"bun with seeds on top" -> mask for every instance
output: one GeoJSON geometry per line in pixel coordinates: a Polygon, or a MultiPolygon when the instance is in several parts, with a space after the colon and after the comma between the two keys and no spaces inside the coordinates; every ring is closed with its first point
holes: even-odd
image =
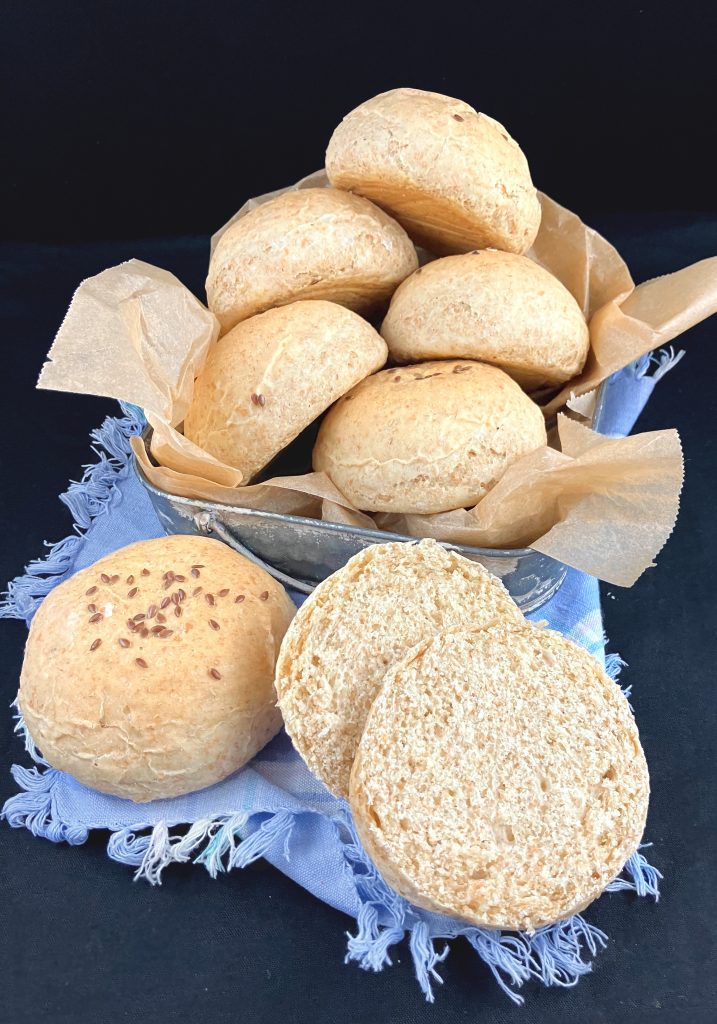
{"type": "Polygon", "coordinates": [[[44,600],[32,622],[22,668],[18,703],[30,736],[46,760],[90,788],[139,802],[176,796],[214,784],[240,768],[275,735],[283,723],[276,702],[273,680],[278,649],[295,610],[284,589],[262,570],[217,540],[181,534],[137,543],[114,552],[56,587],[44,600]]]}

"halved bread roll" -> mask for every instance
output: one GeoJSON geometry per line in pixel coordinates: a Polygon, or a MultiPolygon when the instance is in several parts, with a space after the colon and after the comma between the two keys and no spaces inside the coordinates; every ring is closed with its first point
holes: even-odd
{"type": "Polygon", "coordinates": [[[440,546],[436,541],[426,540],[419,543],[391,543],[371,546],[351,559],[346,566],[321,583],[301,607],[281,647],[276,674],[276,688],[287,731],[311,770],[336,794],[347,797],[350,770],[368,711],[391,664],[401,659],[415,643],[433,636],[442,629],[485,625],[500,617],[522,622],[522,616],[500,581],[480,566],[440,546]]]}
{"type": "Polygon", "coordinates": [[[482,927],[532,930],[578,913],[607,887],[638,847],[645,824],[649,793],[648,770],[633,717],[624,694],[587,652],[556,632],[505,622],[482,630],[443,633],[419,646],[388,671],[366,720],[350,779],[350,800],[354,821],[365,848],[388,883],[410,901],[429,910],[451,914],[482,927]]]}

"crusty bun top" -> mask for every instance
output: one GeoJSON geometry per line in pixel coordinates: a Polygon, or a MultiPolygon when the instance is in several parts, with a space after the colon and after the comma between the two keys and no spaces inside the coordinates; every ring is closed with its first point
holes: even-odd
{"type": "Polygon", "coordinates": [[[447,550],[431,539],[416,543],[375,544],[353,557],[345,566],[321,583],[300,609],[283,641],[277,666],[276,683],[278,698],[286,726],[295,746],[309,766],[334,793],[347,797],[350,770],[366,717],[388,667],[403,656],[415,644],[434,635],[440,629],[485,625],[500,617],[522,622],[522,616],[500,581],[481,566],[447,550]]]}
{"type": "Polygon", "coordinates": [[[329,411],[321,426],[313,454],[314,469],[322,470],[358,509],[404,513],[433,513],[474,505],[497,482],[509,464],[522,455],[546,444],[545,422],[540,409],[503,370],[478,362],[445,360],[384,370],[364,380],[329,411]]]}
{"type": "Polygon", "coordinates": [[[240,768],[276,733],[282,724],[273,689],[274,660],[295,608],[283,589],[265,572],[217,540],[179,535],[136,543],[111,554],[51,590],[34,617],[26,647],[18,699],[29,733],[48,762],[88,786],[136,801],[175,796],[213,784],[240,768]]]}
{"type": "Polygon", "coordinates": [[[366,196],[395,216],[417,243],[438,254],[457,253],[490,246],[523,254],[535,240],[542,212],[524,154],[502,125],[462,101],[436,93],[401,87],[369,99],[347,115],[335,130],[326,153],[326,172],[333,185],[366,196]]]}
{"type": "Polygon", "coordinates": [[[364,198],[329,188],[313,188],[290,191],[262,204],[233,223],[220,238],[212,256],[206,284],[209,308],[214,312],[225,332],[238,322],[264,310],[300,299],[328,299],[365,314],[388,300],[398,284],[418,266],[416,252],[404,230],[391,217],[364,198]]]}
{"type": "Polygon", "coordinates": [[[565,382],[583,369],[589,348],[589,330],[578,303],[559,280],[531,259],[510,253],[487,249],[436,260],[413,273],[395,292],[381,331],[396,362],[411,362],[439,358],[472,358],[499,366],[527,389],[565,382]]]}
{"type": "Polygon", "coordinates": [[[442,634],[416,648],[387,673],[366,722],[351,776],[350,799],[355,824],[365,847],[386,880],[406,898],[427,909],[453,914],[481,927],[532,930],[579,912],[603,891],[638,847],[645,824],[649,792],[647,767],[631,711],[622,692],[585,650],[555,632],[506,623],[481,630],[442,634]]]}
{"type": "Polygon", "coordinates": [[[375,329],[358,315],[338,304],[307,299],[271,310],[238,324],[212,347],[195,385],[193,400],[184,422],[184,433],[189,439],[221,461],[241,470],[245,484],[337,399],[386,362],[387,346],[375,329]]]}

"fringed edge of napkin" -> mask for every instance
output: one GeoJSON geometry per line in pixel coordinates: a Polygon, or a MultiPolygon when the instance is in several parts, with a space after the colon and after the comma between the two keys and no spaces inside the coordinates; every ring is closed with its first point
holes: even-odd
{"type": "Polygon", "coordinates": [[[131,471],[129,437],[141,433],[144,425],[140,414],[133,411],[133,407],[123,406],[124,417],[106,417],[102,425],[91,432],[92,449],[99,461],[83,467],[83,475],[80,481],[72,481],[66,491],[59,496],[72,515],[74,533],[56,543],[44,542],[49,549],[47,556],[28,563],[23,574],[9,582],[7,594],[0,604],[0,618],[12,618],[24,620],[28,625],[44,597],[67,575],[84,534],[90,527],[94,519],[109,507],[121,478],[131,471]]]}
{"type": "MultiPolygon", "coordinates": [[[[517,990],[532,979],[548,986],[571,987],[593,968],[586,955],[593,957],[606,946],[609,937],[580,914],[530,933],[501,932],[461,924],[418,910],[388,887],[364,852],[347,810],[330,818],[340,842],[346,870],[355,889],[358,908],[356,933],[347,933],[346,963],[355,962],[363,969],[378,972],[392,965],[390,950],[407,936],[418,983],[428,1002],[434,1002],[433,983],[443,983],[436,967],[446,959],[450,949],[447,942],[439,952],[438,944],[459,936],[465,937],[508,997],[519,1006],[524,1000],[517,990]]],[[[231,870],[243,868],[272,853],[275,859],[291,860],[291,841],[297,813],[283,810],[271,814],[242,812],[203,819],[174,830],[164,821],[145,831],[140,824],[110,833],[106,852],[111,859],[135,868],[134,879],[160,885],[163,871],[171,865],[191,863],[204,866],[212,878],[231,870]]],[[[87,841],[90,829],[66,823],[58,817],[53,790],[63,774],[54,769],[41,770],[14,765],[11,772],[21,791],[7,801],[1,814],[12,828],[25,827],[36,836],[77,846],[87,841]]],[[[606,892],[630,892],[659,899],[660,872],[646,861],[642,846],[626,863],[621,875],[607,887],[606,892]]]]}
{"type": "MultiPolygon", "coordinates": [[[[516,990],[533,978],[548,986],[572,987],[593,967],[585,955],[595,956],[608,942],[606,934],[579,915],[529,934],[486,930],[417,910],[387,886],[362,849],[347,810],[330,818],[340,840],[346,868],[355,888],[359,908],[356,934],[349,933],[345,963],[355,962],[363,969],[377,972],[392,964],[389,950],[409,934],[408,941],[418,983],[428,1002],[434,1002],[433,983],[443,983],[436,967],[448,957],[449,945],[438,951],[437,943],[459,936],[465,937],[509,998],[519,1006],[525,1000],[516,990]]],[[[140,824],[111,832],[106,851],[111,859],[136,868],[134,878],[160,885],[163,870],[175,862],[202,864],[212,876],[247,865],[273,852],[290,861],[295,813],[284,810],[269,815],[238,813],[200,820],[176,832],[164,821],[149,829],[140,824]]],[[[109,507],[122,476],[130,471],[129,438],[142,430],[141,416],[130,407],[123,407],[123,418],[109,417],[90,435],[98,462],[84,467],[83,477],[60,496],[73,515],[75,533],[51,546],[46,557],[29,563],[23,576],[11,580],[5,601],[0,606],[0,618],[19,618],[29,624],[42,599],[69,572],[76,549],[94,519],[109,507]]],[[[21,791],[7,800],[0,814],[14,828],[22,827],[49,841],[80,845],[88,840],[89,828],[61,821],[53,791],[62,773],[48,766],[45,771],[13,764],[11,772],[21,791]]],[[[661,875],[638,850],[627,862],[620,877],[607,886],[606,892],[628,891],[658,900],[661,875]]],[[[19,717],[15,728],[25,739],[26,749],[38,763],[45,765],[19,717]]],[[[624,662],[614,653],[606,658],[607,671],[615,680],[624,662]]],[[[645,356],[643,365],[635,368],[643,376],[653,360],[645,356]]]]}

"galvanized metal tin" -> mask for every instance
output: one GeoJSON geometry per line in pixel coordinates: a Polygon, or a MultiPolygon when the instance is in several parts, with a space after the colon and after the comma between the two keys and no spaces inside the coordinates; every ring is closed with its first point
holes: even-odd
{"type": "MultiPolygon", "coordinates": [[[[139,464],[135,461],[135,470],[147,491],[163,527],[169,533],[215,535],[263,567],[273,576],[289,587],[304,593],[310,593],[316,585],[347,562],[352,556],[372,544],[390,541],[416,541],[412,537],[375,530],[351,527],[309,518],[260,511],[171,495],[156,488],[145,477],[139,464]]],[[[535,610],[556,593],[566,576],[567,568],[564,564],[531,548],[504,550],[487,549],[446,543],[445,547],[481,564],[501,579],[511,595],[523,612],[535,610]]],[[[593,424],[597,430],[603,402],[602,388],[597,398],[593,424]]],[[[148,442],[149,432],[143,438],[148,442]]]]}

